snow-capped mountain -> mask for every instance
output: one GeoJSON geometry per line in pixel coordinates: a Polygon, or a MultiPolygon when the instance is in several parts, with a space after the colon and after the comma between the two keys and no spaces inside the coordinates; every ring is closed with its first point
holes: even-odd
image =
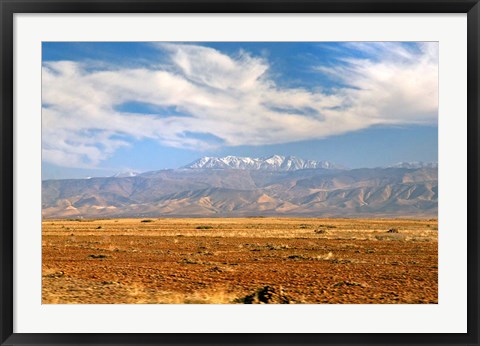
{"type": "Polygon", "coordinates": [[[119,178],[130,177],[134,177],[140,174],[140,173],[133,171],[128,171],[124,172],[121,172],[117,173],[110,177],[119,178]]]}
{"type": "Polygon", "coordinates": [[[327,169],[346,169],[342,166],[328,161],[322,161],[306,160],[292,156],[284,157],[286,156],[273,155],[273,156],[262,158],[257,158],[230,156],[222,157],[203,157],[183,167],[189,169],[230,169],[253,170],[284,171],[291,171],[303,169],[316,169],[320,168],[327,169]]]}
{"type": "Polygon", "coordinates": [[[438,168],[438,162],[424,162],[415,161],[411,162],[400,162],[387,167],[392,168],[405,168],[410,169],[429,168],[438,168]]]}

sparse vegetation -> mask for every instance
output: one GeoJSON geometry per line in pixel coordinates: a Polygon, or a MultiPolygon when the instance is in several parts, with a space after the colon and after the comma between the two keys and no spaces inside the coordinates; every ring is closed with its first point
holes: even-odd
{"type": "Polygon", "coordinates": [[[321,224],[317,226],[321,228],[333,229],[337,228],[336,226],[327,224],[321,224]]]}
{"type": "Polygon", "coordinates": [[[73,220],[49,220],[43,223],[42,238],[42,303],[67,303],[216,304],[246,303],[279,304],[285,301],[294,303],[436,303],[438,287],[437,231],[434,221],[415,220],[359,219],[255,218],[154,219],[155,223],[144,223],[141,219],[109,219],[80,222],[73,220]],[[418,289],[418,279],[422,277],[422,290],[418,289]],[[398,233],[387,233],[389,229],[402,230],[398,233]],[[96,232],[99,226],[103,228],[101,232],[96,232]],[[385,294],[394,290],[395,294],[385,294]]]}
{"type": "Polygon", "coordinates": [[[89,258],[98,259],[103,259],[108,257],[107,255],[101,254],[92,254],[88,256],[89,258]]]}
{"type": "Polygon", "coordinates": [[[402,234],[394,233],[390,233],[386,234],[380,235],[375,235],[375,239],[382,241],[404,241],[406,238],[406,236],[402,234]]]}
{"type": "Polygon", "coordinates": [[[201,263],[195,260],[193,260],[189,258],[185,258],[181,260],[181,263],[188,264],[201,264],[201,263]]]}
{"type": "Polygon", "coordinates": [[[267,249],[272,250],[283,250],[288,249],[291,247],[287,244],[278,244],[280,245],[272,244],[267,244],[266,247],[267,249]]]}
{"type": "Polygon", "coordinates": [[[291,259],[308,259],[307,257],[300,255],[290,255],[286,258],[291,259]]]}

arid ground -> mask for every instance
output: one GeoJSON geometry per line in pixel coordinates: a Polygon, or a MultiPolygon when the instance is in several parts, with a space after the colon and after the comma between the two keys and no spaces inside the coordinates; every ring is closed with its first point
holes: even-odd
{"type": "Polygon", "coordinates": [[[142,219],[68,220],[44,220],[42,242],[43,266],[42,291],[44,304],[155,303],[177,304],[190,303],[360,303],[438,303],[438,291],[437,220],[373,219],[259,218],[142,219]]]}

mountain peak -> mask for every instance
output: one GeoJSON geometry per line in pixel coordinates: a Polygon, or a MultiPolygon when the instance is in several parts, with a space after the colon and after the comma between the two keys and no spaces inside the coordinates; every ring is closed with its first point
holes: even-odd
{"type": "Polygon", "coordinates": [[[438,168],[438,162],[427,162],[417,161],[414,161],[410,162],[399,162],[395,164],[388,166],[388,168],[403,168],[409,169],[430,168],[438,168]]]}
{"type": "Polygon", "coordinates": [[[321,161],[307,160],[291,156],[272,155],[267,157],[257,158],[231,156],[219,157],[203,157],[183,167],[189,169],[231,169],[254,170],[283,171],[291,171],[303,169],[316,169],[320,168],[327,169],[345,169],[344,167],[328,161],[321,161]]]}
{"type": "Polygon", "coordinates": [[[119,172],[115,174],[112,176],[110,177],[116,178],[133,177],[134,177],[140,174],[139,172],[133,171],[126,171],[124,172],[119,172]]]}

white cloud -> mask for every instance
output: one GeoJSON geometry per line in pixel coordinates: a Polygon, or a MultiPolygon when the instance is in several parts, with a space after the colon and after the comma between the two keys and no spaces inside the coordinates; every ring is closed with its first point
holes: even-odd
{"type": "Polygon", "coordinates": [[[195,45],[159,44],[157,48],[170,57],[171,65],[154,68],[121,68],[107,70],[89,69],[89,64],[64,61],[43,63],[43,96],[42,124],[43,157],[46,162],[73,167],[92,167],[109,157],[120,147],[128,145],[131,139],[154,139],[167,146],[203,150],[215,147],[220,140],[227,146],[246,145],[264,145],[322,138],[383,124],[431,124],[437,121],[438,48],[436,43],[426,43],[410,48],[394,43],[351,43],[344,46],[345,50],[360,51],[373,58],[345,58],[333,66],[317,66],[314,73],[327,73],[347,86],[327,93],[299,88],[280,88],[268,76],[269,62],[241,51],[235,56],[228,56],[214,49],[195,45]],[[136,114],[119,111],[121,105],[131,102],[144,103],[163,111],[159,114],[136,114]],[[174,109],[171,114],[164,113],[174,109]]]}

